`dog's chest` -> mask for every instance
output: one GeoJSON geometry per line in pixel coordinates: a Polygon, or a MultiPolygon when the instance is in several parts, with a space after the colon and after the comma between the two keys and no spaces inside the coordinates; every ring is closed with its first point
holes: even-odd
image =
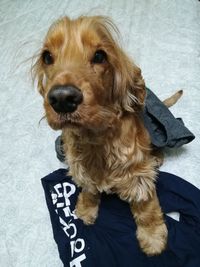
{"type": "Polygon", "coordinates": [[[115,191],[115,187],[120,184],[120,180],[122,182],[125,170],[131,162],[130,158],[131,146],[127,149],[123,145],[119,146],[116,144],[105,144],[103,145],[90,145],[84,146],[79,144],[72,148],[68,149],[69,153],[69,162],[71,173],[74,178],[74,181],[81,187],[93,192],[95,191],[104,192],[110,193],[115,191]]]}

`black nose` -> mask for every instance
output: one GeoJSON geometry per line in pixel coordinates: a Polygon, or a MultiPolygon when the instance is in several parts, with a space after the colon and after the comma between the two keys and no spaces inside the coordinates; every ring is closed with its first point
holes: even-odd
{"type": "Polygon", "coordinates": [[[79,104],[83,101],[83,97],[82,93],[77,87],[70,85],[57,85],[52,87],[48,94],[48,100],[50,104],[57,113],[61,113],[74,112],[77,108],[79,104]]]}

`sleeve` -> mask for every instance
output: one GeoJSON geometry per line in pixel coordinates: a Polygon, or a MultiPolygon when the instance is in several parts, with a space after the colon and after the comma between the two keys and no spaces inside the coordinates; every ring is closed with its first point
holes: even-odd
{"type": "Polygon", "coordinates": [[[60,169],[42,179],[42,183],[45,194],[46,201],[50,216],[53,231],[53,235],[58,247],[59,255],[64,265],[64,266],[77,267],[83,266],[87,266],[86,261],[86,243],[83,237],[83,225],[80,220],[78,220],[74,212],[75,206],[76,201],[78,193],[78,189],[74,184],[69,176],[67,176],[67,171],[64,169],[60,169]]]}
{"type": "Polygon", "coordinates": [[[157,193],[159,198],[160,204],[162,208],[164,213],[179,212],[180,216],[179,221],[174,220],[168,216],[166,216],[166,221],[169,233],[168,238],[168,250],[172,252],[177,257],[179,265],[183,267],[195,267],[200,266],[200,190],[188,182],[177,176],[164,172],[160,172],[157,184],[157,193]]]}

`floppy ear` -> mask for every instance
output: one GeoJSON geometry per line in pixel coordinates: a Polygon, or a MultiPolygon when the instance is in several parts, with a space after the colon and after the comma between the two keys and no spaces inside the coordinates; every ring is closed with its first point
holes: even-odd
{"type": "Polygon", "coordinates": [[[142,109],[142,108],[144,104],[146,92],[145,88],[145,84],[143,78],[141,74],[141,70],[134,64],[120,48],[115,48],[117,49],[116,54],[116,61],[114,65],[114,90],[117,94],[121,102],[120,104],[125,111],[134,112],[142,109]]]}
{"type": "Polygon", "coordinates": [[[108,60],[112,66],[113,72],[114,77],[113,78],[114,85],[113,86],[112,96],[116,104],[120,104],[121,108],[126,111],[133,112],[139,110],[143,107],[146,93],[145,88],[145,84],[141,74],[141,70],[134,64],[120,47],[117,41],[120,36],[119,30],[109,17],[105,17],[97,16],[93,18],[93,25],[97,26],[99,31],[102,36],[103,43],[105,48],[105,50],[108,54],[108,60]]]}

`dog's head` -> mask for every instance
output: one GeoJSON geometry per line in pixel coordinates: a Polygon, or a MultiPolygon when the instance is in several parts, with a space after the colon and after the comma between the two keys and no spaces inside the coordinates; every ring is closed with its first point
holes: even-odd
{"type": "Polygon", "coordinates": [[[116,27],[108,17],[95,16],[90,17],[80,17],[74,20],[65,17],[55,22],[50,28],[45,39],[44,44],[39,57],[33,67],[34,74],[38,82],[38,89],[44,99],[44,105],[47,119],[50,126],[55,129],[61,129],[65,127],[82,127],[97,131],[114,127],[116,120],[118,120],[127,113],[133,113],[141,109],[143,105],[145,96],[145,88],[140,69],[129,59],[117,43],[113,36],[113,32],[118,32],[116,27]]]}

